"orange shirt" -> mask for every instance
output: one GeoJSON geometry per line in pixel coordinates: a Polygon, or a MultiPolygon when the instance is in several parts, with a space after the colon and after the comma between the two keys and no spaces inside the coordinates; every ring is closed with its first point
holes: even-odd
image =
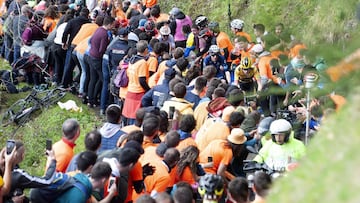
{"type": "Polygon", "coordinates": [[[151,88],[157,85],[158,84],[159,84],[161,76],[163,78],[162,76],[165,71],[168,67],[166,66],[166,62],[168,60],[166,60],[162,62],[158,65],[158,67],[157,72],[152,75],[149,79],[149,85],[151,88]]]}
{"type": "Polygon", "coordinates": [[[73,149],[75,145],[74,144],[69,142],[63,138],[59,141],[53,144],[52,148],[55,154],[56,164],[56,171],[65,173],[68,166],[74,154],[74,153],[73,149]]]}
{"type": "Polygon", "coordinates": [[[275,77],[272,73],[272,70],[270,66],[270,61],[276,57],[274,57],[270,55],[266,55],[268,56],[264,56],[260,57],[258,65],[259,73],[260,77],[267,77],[268,79],[272,79],[276,84],[277,82],[275,77]]]}
{"type": "Polygon", "coordinates": [[[144,140],[142,145],[143,149],[147,149],[145,148],[153,146],[155,147],[159,144],[155,143],[154,144],[152,140],[151,140],[146,136],[144,136],[144,140]]]}
{"type": "Polygon", "coordinates": [[[168,14],[164,13],[160,13],[159,17],[157,18],[153,18],[154,22],[157,23],[163,22],[167,22],[169,19],[170,18],[168,14]]]}
{"type": "Polygon", "coordinates": [[[213,118],[209,118],[205,120],[205,121],[198,131],[195,138],[195,143],[196,141],[199,150],[202,151],[206,146],[206,142],[205,138],[206,134],[207,131],[209,126],[213,124],[215,121],[215,119],[213,118]]]}
{"type": "Polygon", "coordinates": [[[196,181],[193,174],[192,173],[189,166],[188,166],[184,168],[183,173],[179,176],[176,177],[176,183],[182,181],[189,183],[191,185],[195,184],[196,182],[196,181]]]}
{"type": "Polygon", "coordinates": [[[44,20],[43,29],[49,33],[51,33],[56,27],[58,19],[53,19],[49,17],[45,17],[44,20]]]}
{"type": "Polygon", "coordinates": [[[189,146],[193,146],[197,147],[197,145],[195,141],[192,137],[189,137],[185,139],[180,141],[178,145],[176,146],[176,150],[177,148],[180,153],[184,148],[185,148],[189,146]]]}
{"type": "Polygon", "coordinates": [[[150,56],[147,61],[149,67],[149,71],[153,72],[154,74],[157,70],[158,66],[158,61],[155,55],[156,54],[151,53],[150,56]]]}
{"type": "Polygon", "coordinates": [[[141,93],[145,92],[145,91],[140,84],[139,79],[141,77],[146,77],[147,81],[149,77],[149,73],[148,68],[149,70],[148,64],[145,59],[140,59],[140,60],[136,62],[133,64],[129,63],[129,66],[127,70],[129,81],[128,87],[128,91],[134,93],[141,93]]]}
{"type": "Polygon", "coordinates": [[[142,172],[143,174],[141,162],[137,161],[133,169],[129,172],[128,181],[128,189],[127,198],[125,202],[133,201],[132,200],[132,194],[134,189],[133,188],[133,182],[137,181],[141,181],[143,179],[142,172]]]}
{"type": "Polygon", "coordinates": [[[252,43],[251,36],[246,32],[238,32],[237,31],[236,36],[242,36],[246,38],[250,44],[251,41],[252,43]]]}
{"type": "Polygon", "coordinates": [[[82,25],[79,31],[74,38],[72,42],[72,44],[77,45],[84,39],[88,37],[93,35],[93,34],[99,26],[97,24],[93,23],[87,23],[82,25]]]}
{"type": "Polygon", "coordinates": [[[144,181],[145,186],[147,195],[148,194],[151,194],[152,191],[155,191],[159,193],[161,192],[165,192],[167,188],[170,184],[171,182],[171,178],[170,176],[168,167],[161,161],[157,160],[158,161],[154,161],[150,164],[153,165],[155,167],[155,171],[153,175],[147,176],[144,181]]]}
{"type": "Polygon", "coordinates": [[[229,55],[227,59],[227,62],[231,62],[230,55],[231,50],[233,50],[233,46],[231,41],[228,35],[224,32],[220,32],[216,38],[217,46],[221,49],[228,49],[229,55]]]}
{"type": "Polygon", "coordinates": [[[233,157],[232,150],[231,148],[225,145],[228,141],[226,140],[213,140],[200,154],[200,163],[207,163],[208,161],[208,157],[212,157],[213,159],[213,167],[211,168],[205,168],[204,170],[208,173],[217,174],[218,167],[222,164],[227,166],[228,165],[229,165],[233,157]]]}
{"type": "Polygon", "coordinates": [[[74,50],[78,52],[83,55],[84,55],[89,45],[89,39],[92,37],[90,36],[84,39],[79,43],[78,44],[75,48],[74,50]]]}
{"type": "Polygon", "coordinates": [[[143,5],[147,7],[145,8],[150,8],[157,4],[157,0],[143,0],[143,5]]]}
{"type": "Polygon", "coordinates": [[[139,161],[143,167],[145,165],[148,163],[152,164],[152,162],[157,161],[161,161],[162,158],[156,154],[156,150],[157,146],[149,146],[144,149],[144,154],[141,155],[139,159],[139,161]]]}
{"type": "Polygon", "coordinates": [[[307,48],[305,44],[296,44],[295,46],[290,49],[290,58],[294,58],[294,57],[298,56],[301,49],[305,49],[307,48]]]}
{"type": "Polygon", "coordinates": [[[222,121],[216,121],[208,127],[208,129],[205,134],[202,144],[204,148],[199,149],[199,150],[203,150],[211,141],[218,139],[226,140],[227,136],[230,134],[230,130],[226,123],[225,123],[222,121]]]}

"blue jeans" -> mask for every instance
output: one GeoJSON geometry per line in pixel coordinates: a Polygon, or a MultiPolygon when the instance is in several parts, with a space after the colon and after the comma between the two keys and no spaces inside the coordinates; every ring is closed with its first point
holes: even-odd
{"type": "Polygon", "coordinates": [[[20,52],[21,46],[16,44],[14,44],[14,51],[13,58],[14,62],[18,60],[17,59],[21,58],[20,57],[20,52]]]}
{"type": "Polygon", "coordinates": [[[102,62],[102,72],[103,80],[101,92],[100,104],[100,108],[101,110],[105,110],[107,105],[108,105],[109,93],[110,74],[110,70],[109,63],[108,59],[104,59],[103,57],[102,62]]]}
{"type": "Polygon", "coordinates": [[[68,87],[72,82],[73,76],[73,72],[75,65],[75,63],[72,58],[72,53],[74,49],[75,48],[70,46],[67,50],[66,52],[66,56],[65,60],[64,69],[63,73],[62,82],[61,82],[64,87],[68,87]]]}
{"type": "Polygon", "coordinates": [[[78,52],[76,52],[76,55],[80,64],[81,68],[80,85],[79,89],[79,93],[84,94],[84,89],[85,83],[87,72],[86,65],[84,61],[84,55],[78,52]]]}
{"type": "Polygon", "coordinates": [[[5,52],[5,58],[9,63],[10,65],[13,61],[13,40],[11,36],[7,34],[4,34],[4,38],[5,52]]]}

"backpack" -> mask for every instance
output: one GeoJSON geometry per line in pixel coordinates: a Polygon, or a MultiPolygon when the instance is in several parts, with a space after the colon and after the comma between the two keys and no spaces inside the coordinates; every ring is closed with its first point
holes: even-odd
{"type": "Polygon", "coordinates": [[[26,27],[24,31],[21,36],[22,40],[22,41],[25,45],[30,46],[32,45],[32,29],[30,27],[26,27]]]}
{"type": "Polygon", "coordinates": [[[55,176],[54,181],[48,186],[44,188],[34,188],[30,190],[30,200],[31,202],[42,203],[46,203],[53,202],[57,199],[64,193],[68,190],[74,187],[75,187],[81,190],[84,195],[85,193],[86,199],[90,198],[91,194],[92,191],[88,191],[86,187],[78,179],[77,181],[76,174],[73,178],[67,174],[63,173],[57,173],[55,176]]]}
{"type": "Polygon", "coordinates": [[[115,77],[114,81],[113,81],[116,87],[120,88],[121,87],[127,87],[129,82],[129,79],[127,73],[128,64],[123,62],[121,62],[120,67],[121,65],[121,70],[119,71],[118,72],[115,77]]]}

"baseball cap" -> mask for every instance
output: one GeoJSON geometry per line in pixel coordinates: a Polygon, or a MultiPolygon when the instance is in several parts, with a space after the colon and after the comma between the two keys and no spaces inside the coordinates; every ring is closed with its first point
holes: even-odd
{"type": "Polygon", "coordinates": [[[119,35],[117,36],[123,37],[127,36],[129,33],[129,32],[128,28],[121,28],[119,29],[117,34],[119,35]]]}

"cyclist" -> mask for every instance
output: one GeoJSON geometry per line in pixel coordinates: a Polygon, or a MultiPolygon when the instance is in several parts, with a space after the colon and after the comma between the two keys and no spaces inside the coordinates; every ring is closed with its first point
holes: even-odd
{"type": "Polygon", "coordinates": [[[252,42],[251,37],[248,33],[243,31],[244,23],[244,21],[240,19],[236,19],[232,20],[230,24],[231,30],[236,36],[241,36],[245,37],[248,41],[248,42],[252,42]]]}
{"type": "Polygon", "coordinates": [[[253,160],[260,163],[264,162],[271,168],[275,170],[282,171],[286,169],[288,165],[296,161],[305,155],[306,150],[304,144],[300,141],[294,138],[292,129],[292,125],[287,120],[283,119],[279,119],[272,122],[269,129],[271,134],[272,139],[266,142],[263,147],[260,151],[258,155],[253,160]]]}
{"type": "Polygon", "coordinates": [[[221,198],[223,194],[224,190],[224,182],[221,176],[212,174],[206,174],[200,178],[199,184],[198,191],[202,199],[202,203],[218,203],[221,198]]]}
{"type": "Polygon", "coordinates": [[[250,58],[246,57],[241,60],[241,61],[240,65],[235,69],[235,76],[234,81],[235,85],[239,85],[240,88],[247,93],[256,93],[256,87],[258,87],[261,85],[260,80],[259,72],[258,72],[257,68],[252,66],[252,62],[250,58]]]}
{"type": "Polygon", "coordinates": [[[225,60],[224,56],[221,55],[219,47],[216,45],[211,45],[208,52],[209,54],[210,55],[206,56],[203,62],[203,67],[205,67],[209,65],[211,65],[215,66],[217,70],[216,77],[220,79],[225,80],[225,71],[227,71],[228,67],[225,60]]]}

